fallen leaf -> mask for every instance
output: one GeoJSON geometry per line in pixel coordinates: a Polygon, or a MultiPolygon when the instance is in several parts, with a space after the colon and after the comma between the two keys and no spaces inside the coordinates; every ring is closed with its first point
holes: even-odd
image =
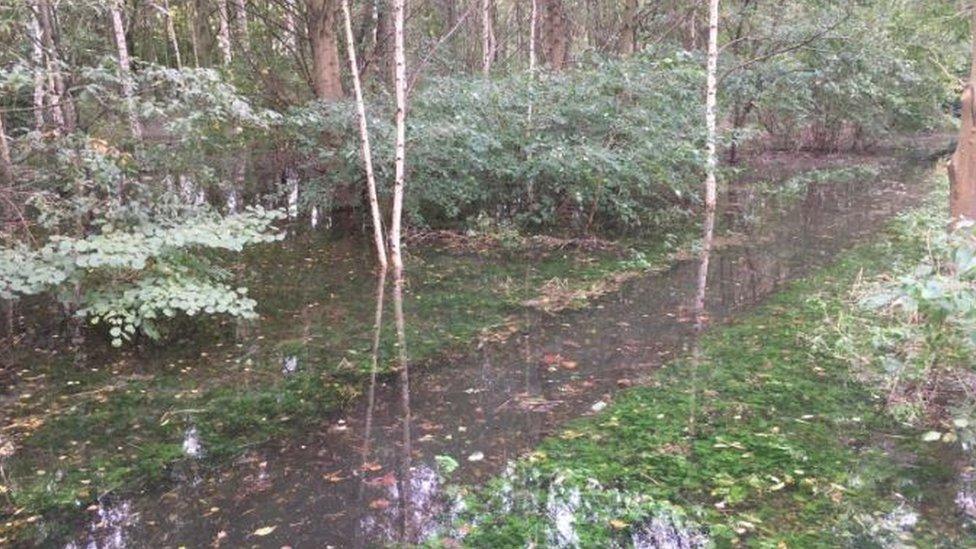
{"type": "Polygon", "coordinates": [[[276,530],[277,526],[268,526],[257,529],[253,533],[254,536],[263,537],[268,535],[272,533],[276,530]]]}

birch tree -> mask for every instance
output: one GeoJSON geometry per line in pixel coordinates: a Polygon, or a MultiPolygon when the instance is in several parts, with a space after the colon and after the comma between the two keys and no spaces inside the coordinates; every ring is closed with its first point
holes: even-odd
{"type": "MultiPolygon", "coordinates": [[[[716,176],[717,166],[717,123],[716,118],[717,96],[718,20],[719,0],[709,0],[709,30],[706,75],[706,101],[705,106],[706,128],[706,170],[705,193],[705,206],[707,212],[714,212],[716,206],[717,184],[716,176]]],[[[712,231],[714,227],[706,227],[706,233],[712,231]]]]}
{"type": "Polygon", "coordinates": [[[110,13],[113,25],[114,37],[117,50],[120,78],[123,96],[126,103],[126,108],[132,135],[135,140],[141,141],[143,133],[136,106],[135,99],[134,85],[131,72],[131,64],[125,36],[125,30],[122,18],[122,0],[117,0],[110,5],[110,13]]]}
{"type": "Polygon", "coordinates": [[[952,219],[957,222],[964,218],[976,221],[976,1],[970,5],[971,31],[972,37],[971,52],[972,56],[969,80],[966,84],[961,97],[962,108],[960,130],[957,146],[948,166],[948,171],[950,182],[950,211],[952,219]]]}
{"type": "Polygon", "coordinates": [[[227,0],[218,0],[218,14],[219,22],[217,39],[222,58],[222,64],[229,65],[232,61],[232,52],[230,30],[229,12],[228,7],[227,0]]]}
{"type": "Polygon", "coordinates": [[[492,0],[482,0],[481,8],[482,22],[482,72],[487,77],[490,73],[495,54],[496,45],[492,17],[492,0]]]}
{"type": "Polygon", "coordinates": [[[354,90],[359,126],[361,153],[364,165],[374,238],[378,263],[384,272],[387,267],[387,259],[384,242],[381,218],[378,201],[365,106],[355,47],[355,39],[352,26],[352,20],[348,0],[342,0],[347,53],[354,90]]]}
{"type": "Polygon", "coordinates": [[[401,248],[401,233],[404,187],[405,183],[406,111],[406,95],[407,91],[404,35],[405,13],[405,0],[394,0],[394,60],[395,68],[394,72],[396,104],[395,174],[394,191],[391,225],[390,246],[395,277],[398,281],[402,276],[403,263],[401,248]]]}
{"type": "Polygon", "coordinates": [[[43,131],[45,123],[45,110],[44,105],[46,90],[45,65],[41,31],[37,16],[36,10],[33,6],[30,11],[31,14],[28,21],[28,32],[31,42],[31,60],[34,82],[33,96],[34,126],[35,131],[39,133],[43,131]]]}
{"type": "MultiPolygon", "coordinates": [[[[6,188],[12,187],[13,182],[13,167],[8,140],[5,131],[2,111],[0,114],[0,183],[6,188]]],[[[0,188],[0,192],[4,191],[0,188]]]]}

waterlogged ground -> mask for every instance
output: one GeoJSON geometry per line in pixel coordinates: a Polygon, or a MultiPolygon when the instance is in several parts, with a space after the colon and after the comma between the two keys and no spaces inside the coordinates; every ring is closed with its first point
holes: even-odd
{"type": "MultiPolygon", "coordinates": [[[[478,484],[496,474],[570,419],[600,411],[619,388],[655,382],[659,366],[687,353],[695,340],[696,261],[683,261],[665,272],[636,278],[586,308],[552,315],[523,305],[557,308],[611,288],[665,254],[667,241],[682,242],[686,233],[678,229],[635,254],[629,249],[588,241],[501,242],[492,252],[416,250],[405,291],[380,286],[368,270],[368,250],[339,243],[293,239],[285,252],[256,254],[241,268],[263,307],[264,319],[256,324],[205,329],[164,349],[148,347],[118,355],[98,346],[17,349],[4,373],[3,437],[14,442],[13,455],[4,460],[3,538],[28,532],[37,540],[73,539],[80,544],[144,546],[260,545],[343,546],[421,540],[442,530],[444,502],[452,499],[443,482],[478,484]],[[377,294],[383,297],[381,330],[376,333],[377,294]]],[[[785,171],[774,162],[759,165],[769,184],[733,187],[719,225],[724,229],[710,269],[706,316],[714,323],[751,307],[789,281],[827,263],[842,250],[876,232],[894,213],[915,203],[924,189],[923,165],[882,169],[892,158],[835,159],[831,171],[794,162],[785,171]]]]}

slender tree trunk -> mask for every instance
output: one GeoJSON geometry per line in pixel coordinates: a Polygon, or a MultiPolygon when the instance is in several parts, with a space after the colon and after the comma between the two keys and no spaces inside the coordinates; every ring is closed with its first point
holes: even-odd
{"type": "Polygon", "coordinates": [[[534,73],[537,63],[537,40],[538,18],[538,0],[531,0],[529,51],[529,69],[530,73],[534,73]]]}
{"type": "Polygon", "coordinates": [[[167,33],[174,55],[177,68],[182,70],[183,66],[179,43],[175,27],[174,20],[170,5],[169,0],[164,0],[163,7],[165,14],[167,33]]]}
{"type": "Polygon", "coordinates": [[[229,8],[228,10],[227,0],[218,0],[218,12],[219,24],[217,37],[218,43],[222,58],[222,64],[229,65],[232,61],[232,52],[230,31],[229,8]]]}
{"type": "Polygon", "coordinates": [[[705,203],[706,210],[714,211],[716,205],[717,187],[716,175],[717,169],[717,117],[716,113],[717,101],[717,68],[718,48],[717,44],[718,36],[718,20],[719,0],[709,0],[709,36],[706,75],[707,79],[706,104],[706,175],[705,203]]]}
{"type": "Polygon", "coordinates": [[[62,133],[72,133],[75,129],[77,121],[73,103],[67,89],[61,67],[61,62],[54,27],[54,16],[48,0],[37,0],[36,6],[39,16],[39,21],[45,53],[50,92],[48,98],[51,105],[51,111],[62,133]]]}
{"type": "Polygon", "coordinates": [[[482,0],[481,10],[482,18],[482,71],[485,76],[490,75],[491,68],[495,55],[496,46],[493,22],[492,19],[492,0],[482,0]]]}
{"type": "Polygon", "coordinates": [[[347,51],[354,89],[360,135],[361,153],[365,168],[368,196],[373,227],[373,231],[378,263],[384,272],[387,267],[387,258],[385,249],[381,217],[378,201],[366,113],[357,61],[351,15],[349,7],[349,0],[342,0],[347,51]]]}
{"type": "Polygon", "coordinates": [[[123,97],[125,101],[132,135],[136,141],[141,141],[143,133],[136,106],[134,86],[131,71],[131,64],[125,36],[125,31],[121,11],[123,6],[121,0],[117,0],[112,4],[110,9],[117,51],[123,97]]]}
{"type": "Polygon", "coordinates": [[[337,12],[335,0],[307,0],[309,38],[311,43],[313,67],[312,82],[316,98],[327,101],[334,101],[341,98],[344,94],[340,76],[340,65],[337,38],[335,29],[337,12]]]}
{"type": "Polygon", "coordinates": [[[44,53],[40,25],[37,18],[36,10],[32,6],[28,32],[32,43],[31,58],[34,80],[33,99],[34,121],[34,130],[39,133],[43,132],[45,121],[45,108],[44,103],[46,84],[45,74],[44,53]]]}
{"type": "Polygon", "coordinates": [[[10,188],[14,180],[13,167],[8,140],[5,131],[2,112],[0,115],[0,183],[6,188],[10,188]]]}
{"type": "Polygon", "coordinates": [[[390,240],[390,246],[394,271],[394,276],[397,281],[402,280],[403,263],[401,249],[401,232],[404,188],[405,184],[406,110],[407,106],[406,101],[406,66],[404,36],[405,14],[405,0],[394,0],[394,47],[396,114],[395,167],[395,178],[390,240]]]}
{"type": "Polygon", "coordinates": [[[976,221],[976,1],[970,7],[971,11],[972,53],[970,79],[963,92],[961,101],[962,105],[961,124],[957,147],[948,165],[950,184],[950,211],[953,221],[957,222],[963,218],[976,221]]]}
{"type": "Polygon", "coordinates": [[[636,52],[638,0],[625,0],[624,4],[623,23],[619,40],[619,53],[623,56],[629,56],[636,52]]]}

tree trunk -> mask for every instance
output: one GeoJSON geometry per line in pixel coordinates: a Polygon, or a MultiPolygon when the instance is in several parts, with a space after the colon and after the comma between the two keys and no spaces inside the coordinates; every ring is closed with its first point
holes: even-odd
{"type": "Polygon", "coordinates": [[[481,8],[482,22],[482,73],[487,77],[490,73],[495,54],[496,45],[492,15],[492,0],[482,0],[481,8]]]}
{"type": "Polygon", "coordinates": [[[394,48],[396,111],[395,170],[394,192],[391,225],[390,244],[395,280],[402,280],[403,263],[401,249],[401,232],[403,201],[405,181],[406,109],[406,66],[404,36],[405,12],[405,0],[394,0],[394,48]]]}
{"type": "Polygon", "coordinates": [[[35,120],[34,127],[35,131],[39,133],[43,132],[45,121],[45,108],[44,103],[46,84],[45,74],[44,55],[40,25],[37,17],[36,10],[32,9],[28,29],[32,45],[31,61],[34,74],[33,107],[35,120]]]}
{"type": "Polygon", "coordinates": [[[236,39],[241,50],[245,52],[249,51],[249,42],[248,21],[247,17],[246,4],[245,0],[234,0],[234,9],[235,13],[234,24],[236,39]]]}
{"type": "Polygon", "coordinates": [[[133,138],[137,141],[141,141],[143,133],[136,106],[134,86],[132,78],[129,54],[125,36],[125,30],[122,18],[122,0],[116,0],[110,8],[114,34],[117,50],[121,84],[131,131],[133,138]]]}
{"type": "Polygon", "coordinates": [[[638,0],[625,0],[623,16],[623,22],[619,42],[619,53],[623,56],[629,56],[636,52],[637,31],[638,0]]]}
{"type": "Polygon", "coordinates": [[[529,51],[529,69],[530,73],[534,73],[537,62],[537,42],[538,20],[538,4],[539,0],[531,0],[529,51]]]}
{"type": "Polygon", "coordinates": [[[166,21],[167,33],[174,55],[177,68],[182,69],[183,67],[182,58],[172,13],[169,2],[169,0],[164,0],[163,8],[166,21]]]}
{"type": "Polygon", "coordinates": [[[971,7],[972,54],[970,80],[963,92],[960,130],[957,147],[948,165],[948,171],[950,182],[950,211],[953,221],[957,222],[964,218],[976,222],[976,89],[976,18],[976,1],[971,7]]]}
{"type": "Polygon", "coordinates": [[[58,45],[55,35],[54,22],[54,16],[48,0],[38,0],[36,5],[45,53],[50,92],[48,98],[54,116],[57,124],[62,133],[70,133],[75,130],[77,121],[73,103],[67,89],[62,71],[58,45]]]}
{"type": "Polygon", "coordinates": [[[706,96],[706,171],[705,194],[705,205],[707,213],[714,212],[716,206],[717,184],[716,178],[717,164],[717,125],[716,121],[717,89],[717,79],[716,74],[717,68],[718,48],[717,44],[718,36],[718,18],[719,0],[709,0],[709,27],[708,50],[706,74],[707,85],[706,96]]]}
{"type": "Polygon", "coordinates": [[[354,89],[360,135],[361,153],[365,170],[369,203],[373,227],[374,241],[379,265],[384,272],[387,267],[387,260],[384,242],[381,218],[378,202],[366,114],[355,47],[355,39],[352,28],[352,21],[348,0],[342,0],[347,51],[354,89]]]}
{"type": "Polygon", "coordinates": [[[309,38],[311,43],[313,68],[312,73],[312,79],[313,89],[317,98],[326,101],[334,101],[341,98],[344,94],[340,77],[340,63],[335,26],[336,22],[336,5],[335,0],[307,0],[309,38]]]}
{"type": "Polygon", "coordinates": [[[551,69],[558,71],[562,70],[568,64],[571,33],[570,23],[563,0],[538,0],[541,14],[541,42],[544,60],[551,69]]]}
{"type": "Polygon", "coordinates": [[[3,121],[2,113],[0,113],[0,183],[5,188],[10,188],[13,184],[14,178],[12,161],[8,142],[3,121]]]}
{"type": "Polygon", "coordinates": [[[222,58],[221,61],[224,66],[229,65],[232,61],[232,52],[230,30],[229,12],[227,0],[218,0],[218,13],[219,23],[217,39],[222,58]]]}

